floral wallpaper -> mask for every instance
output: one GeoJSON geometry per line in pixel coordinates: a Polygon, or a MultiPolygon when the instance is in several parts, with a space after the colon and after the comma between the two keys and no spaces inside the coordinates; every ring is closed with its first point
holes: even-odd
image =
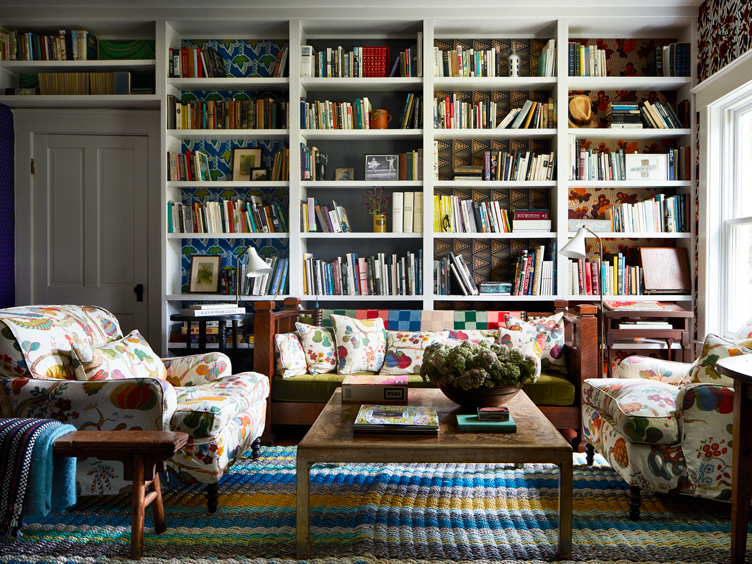
{"type": "Polygon", "coordinates": [[[752,3],[748,0],[706,0],[699,8],[697,79],[698,83],[708,78],[721,69],[749,50],[751,45],[750,34],[752,30],[752,3]]]}

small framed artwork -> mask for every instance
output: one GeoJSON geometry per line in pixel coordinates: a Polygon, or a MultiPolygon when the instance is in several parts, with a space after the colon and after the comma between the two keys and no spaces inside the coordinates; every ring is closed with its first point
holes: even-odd
{"type": "Polygon", "coordinates": [[[235,148],[233,151],[233,173],[232,177],[233,181],[247,181],[251,180],[251,174],[252,170],[261,166],[262,152],[262,148],[235,148]]]}
{"type": "Polygon", "coordinates": [[[394,154],[392,155],[366,155],[366,159],[365,176],[366,180],[398,180],[399,155],[394,154]]]}
{"type": "Polygon", "coordinates": [[[354,168],[337,168],[335,171],[335,181],[351,181],[355,179],[354,174],[354,168]]]}
{"type": "Polygon", "coordinates": [[[210,181],[209,157],[208,153],[201,151],[196,151],[196,155],[198,160],[199,177],[201,181],[210,181]]]}
{"type": "Polygon", "coordinates": [[[218,292],[220,276],[221,256],[217,255],[193,255],[191,258],[191,265],[189,285],[189,292],[196,293],[214,293],[218,292]]]}
{"type": "Polygon", "coordinates": [[[267,168],[253,168],[251,171],[251,176],[250,181],[265,181],[269,180],[269,172],[267,168]]]}
{"type": "Polygon", "coordinates": [[[668,154],[626,154],[625,157],[626,180],[643,180],[666,181],[668,178],[668,154]]]}

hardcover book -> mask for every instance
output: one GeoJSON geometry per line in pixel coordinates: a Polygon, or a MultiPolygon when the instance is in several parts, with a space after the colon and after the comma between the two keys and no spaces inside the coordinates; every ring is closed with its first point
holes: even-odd
{"type": "Polygon", "coordinates": [[[362,405],[353,426],[354,433],[399,434],[423,434],[434,435],[438,433],[439,426],[438,415],[434,408],[422,406],[378,405],[362,405]]]}
{"type": "Polygon", "coordinates": [[[515,433],[517,430],[517,426],[511,414],[508,420],[479,420],[477,414],[457,414],[457,430],[461,433],[515,433]]]}
{"type": "Polygon", "coordinates": [[[342,384],[342,402],[407,402],[408,380],[407,375],[387,375],[383,376],[377,375],[352,374],[346,376],[342,384]]]}

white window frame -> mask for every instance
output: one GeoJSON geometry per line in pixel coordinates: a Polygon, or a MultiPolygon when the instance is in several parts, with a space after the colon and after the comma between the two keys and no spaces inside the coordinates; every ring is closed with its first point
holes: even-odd
{"type": "Polygon", "coordinates": [[[708,332],[729,337],[734,332],[726,329],[728,307],[732,307],[733,297],[726,295],[725,282],[728,267],[726,256],[729,250],[727,236],[731,225],[746,222],[748,218],[733,218],[734,203],[730,196],[738,170],[734,163],[739,163],[734,129],[735,119],[744,108],[752,108],[752,81],[747,80],[752,74],[752,50],[741,56],[692,90],[695,95],[695,106],[700,115],[699,143],[700,147],[699,202],[699,220],[697,258],[699,271],[697,290],[698,337],[701,341],[708,332]]]}

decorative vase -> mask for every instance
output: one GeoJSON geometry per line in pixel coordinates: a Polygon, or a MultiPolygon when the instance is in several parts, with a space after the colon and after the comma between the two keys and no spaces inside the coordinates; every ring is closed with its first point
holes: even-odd
{"type": "Polygon", "coordinates": [[[382,233],[386,232],[386,215],[382,214],[373,214],[373,233],[382,233]]]}
{"type": "Polygon", "coordinates": [[[460,387],[448,386],[443,385],[437,381],[438,388],[452,401],[462,406],[471,408],[478,407],[496,407],[502,405],[514,397],[515,394],[520,391],[521,387],[513,385],[503,385],[490,388],[484,387],[466,390],[460,387]]]}
{"type": "Polygon", "coordinates": [[[521,63],[519,55],[517,55],[516,50],[513,45],[511,53],[507,59],[508,75],[511,77],[520,77],[520,67],[521,63]]]}

